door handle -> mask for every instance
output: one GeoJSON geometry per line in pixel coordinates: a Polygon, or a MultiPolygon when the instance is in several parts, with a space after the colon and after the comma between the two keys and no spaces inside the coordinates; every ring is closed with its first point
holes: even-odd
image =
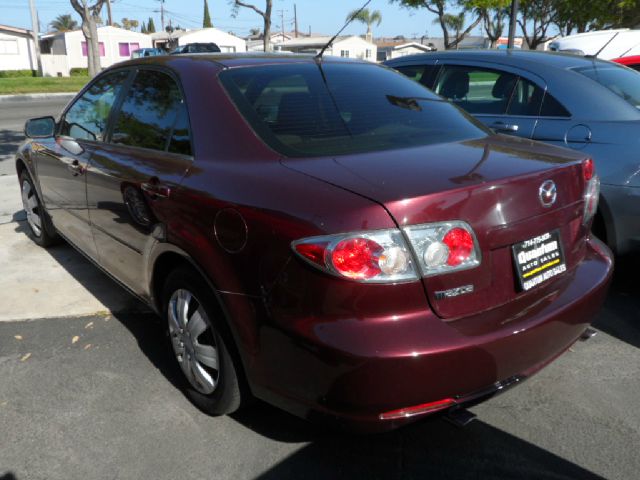
{"type": "Polygon", "coordinates": [[[78,160],[74,160],[72,163],[67,166],[68,170],[74,175],[72,176],[77,176],[83,174],[85,171],[84,167],[80,164],[78,160]]]}
{"type": "Polygon", "coordinates": [[[499,131],[514,132],[518,132],[519,126],[515,124],[506,124],[503,122],[496,122],[492,124],[491,123],[490,128],[499,131]]]}
{"type": "Polygon", "coordinates": [[[155,182],[146,182],[141,184],[141,189],[152,197],[155,198],[167,198],[170,196],[171,190],[169,186],[155,182]]]}

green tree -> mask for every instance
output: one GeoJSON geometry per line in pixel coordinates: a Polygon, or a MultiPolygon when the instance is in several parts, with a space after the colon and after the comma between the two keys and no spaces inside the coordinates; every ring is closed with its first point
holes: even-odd
{"type": "Polygon", "coordinates": [[[539,46],[547,41],[559,36],[557,35],[548,35],[549,29],[556,23],[557,13],[555,2],[547,0],[522,0],[520,4],[520,14],[518,19],[518,23],[523,33],[524,39],[529,49],[534,50],[539,46]]]}
{"type": "Polygon", "coordinates": [[[122,28],[123,28],[127,30],[134,30],[139,26],[139,22],[136,20],[125,18],[121,19],[122,24],[122,28]]]}
{"type": "Polygon", "coordinates": [[[392,3],[397,3],[404,7],[411,9],[419,9],[424,8],[430,12],[436,14],[437,18],[434,22],[440,26],[443,33],[444,43],[445,49],[457,48],[461,41],[479,24],[482,19],[480,16],[473,12],[473,2],[466,0],[456,0],[452,1],[442,0],[388,0],[392,3]],[[467,27],[463,26],[457,30],[459,23],[461,13],[471,12],[475,18],[467,27]],[[457,9],[458,13],[453,16],[448,9],[457,9]],[[453,36],[450,29],[454,29],[456,33],[453,36]],[[454,20],[453,17],[459,17],[454,20]]]}
{"type": "Polygon", "coordinates": [[[204,0],[204,5],[203,24],[203,28],[211,28],[213,27],[209,11],[208,4],[207,0],[204,0]]]}
{"type": "Polygon", "coordinates": [[[372,24],[379,26],[382,20],[382,16],[379,10],[370,11],[366,8],[361,10],[357,9],[350,12],[347,16],[346,21],[355,20],[367,25],[367,40],[372,41],[372,24]]]}
{"type": "Polygon", "coordinates": [[[554,0],[555,14],[554,23],[563,35],[570,35],[575,28],[577,33],[606,28],[635,27],[640,23],[640,4],[635,0],[589,0],[589,8],[584,8],[584,2],[579,0],[554,0]]]}
{"type": "Polygon", "coordinates": [[[65,32],[74,30],[78,28],[78,23],[74,20],[70,14],[61,14],[56,17],[50,24],[53,31],[60,32],[65,32]]]}
{"type": "Polygon", "coordinates": [[[483,27],[486,34],[491,43],[489,48],[495,48],[498,40],[502,35],[504,30],[506,20],[509,15],[509,8],[511,4],[511,0],[474,0],[467,2],[467,8],[471,9],[481,18],[483,27]]]}
{"type": "Polygon", "coordinates": [[[149,17],[149,19],[147,23],[147,33],[155,33],[156,31],[156,29],[154,23],[153,18],[149,17]]]}
{"type": "Polygon", "coordinates": [[[72,6],[82,20],[81,28],[87,44],[87,50],[88,72],[90,77],[95,76],[101,70],[97,28],[97,20],[100,19],[100,12],[106,0],[94,0],[93,4],[88,3],[92,0],[70,0],[72,6]]]}

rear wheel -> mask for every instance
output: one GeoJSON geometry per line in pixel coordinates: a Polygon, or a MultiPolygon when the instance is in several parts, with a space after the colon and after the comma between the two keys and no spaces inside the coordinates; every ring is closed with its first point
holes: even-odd
{"type": "Polygon", "coordinates": [[[179,268],[170,274],[165,284],[163,296],[164,313],[167,324],[171,350],[183,374],[185,391],[191,400],[200,408],[208,413],[219,415],[231,413],[237,410],[241,404],[241,395],[238,374],[229,350],[231,340],[215,305],[210,299],[214,296],[208,287],[195,272],[187,268],[179,268]]]}
{"type": "Polygon", "coordinates": [[[45,209],[40,200],[32,180],[28,172],[25,170],[21,172],[19,177],[23,207],[27,218],[27,222],[32,239],[40,246],[45,247],[52,245],[59,239],[45,209]]]}

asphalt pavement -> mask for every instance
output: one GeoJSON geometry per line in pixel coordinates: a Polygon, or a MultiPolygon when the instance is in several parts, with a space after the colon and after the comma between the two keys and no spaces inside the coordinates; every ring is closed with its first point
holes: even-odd
{"type": "MultiPolygon", "coordinates": [[[[640,470],[640,285],[637,280],[640,257],[619,259],[610,296],[595,323],[600,333],[590,341],[578,343],[547,368],[523,384],[472,409],[479,419],[462,429],[435,417],[387,434],[356,437],[305,422],[258,401],[234,416],[212,417],[197,410],[181,392],[181,376],[167,350],[162,322],[149,313],[105,313],[68,317],[65,310],[52,310],[47,317],[18,322],[7,317],[0,325],[0,480],[47,479],[360,479],[435,479],[439,478],[518,479],[636,479],[640,470]]],[[[16,260],[5,260],[16,248],[0,240],[0,271],[5,278],[16,260]]],[[[82,261],[81,256],[65,246],[64,256],[51,255],[51,262],[82,261]]],[[[35,102],[22,112],[32,116],[46,115],[51,106],[35,102]]],[[[88,263],[84,270],[64,269],[79,284],[92,283],[82,276],[92,267],[88,263]]],[[[8,128],[5,102],[0,105],[0,131],[19,136],[8,128]]],[[[24,235],[23,222],[13,219],[15,236],[24,235]]],[[[380,388],[394,388],[392,379],[380,378],[380,388]]],[[[23,287],[17,282],[13,295],[20,301],[23,287]]],[[[37,273],[43,262],[24,262],[37,273]]],[[[7,115],[14,123],[22,123],[18,113],[7,115]]],[[[87,290],[96,296],[107,286],[87,290]]],[[[25,249],[22,261],[35,253],[25,249]]]]}

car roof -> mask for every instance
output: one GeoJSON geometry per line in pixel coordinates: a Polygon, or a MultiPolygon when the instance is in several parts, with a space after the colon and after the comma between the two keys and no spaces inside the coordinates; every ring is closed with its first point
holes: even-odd
{"type": "MultiPolygon", "coordinates": [[[[248,52],[243,53],[208,52],[204,53],[198,53],[182,54],[178,56],[167,56],[147,57],[130,60],[117,64],[118,67],[140,65],[165,65],[170,62],[175,62],[178,58],[183,61],[187,59],[202,61],[209,61],[214,64],[218,64],[224,68],[229,68],[251,66],[260,66],[273,64],[292,63],[313,63],[317,60],[314,54],[278,53],[248,52]]],[[[324,56],[322,61],[326,63],[354,63],[375,65],[374,63],[363,60],[329,56],[324,56]]]]}
{"type": "Polygon", "coordinates": [[[589,66],[595,63],[606,65],[607,62],[597,58],[559,52],[550,52],[523,50],[447,50],[449,51],[432,52],[401,57],[397,59],[391,60],[384,63],[392,65],[399,63],[404,63],[410,60],[419,60],[445,58],[483,61],[500,63],[506,65],[520,66],[525,68],[529,67],[533,68],[543,66],[554,68],[565,69],[583,66],[589,66]]]}

